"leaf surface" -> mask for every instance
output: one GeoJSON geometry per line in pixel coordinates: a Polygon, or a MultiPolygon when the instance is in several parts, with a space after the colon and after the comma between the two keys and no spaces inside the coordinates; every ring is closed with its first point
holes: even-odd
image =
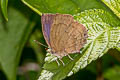
{"type": "MultiPolygon", "coordinates": [[[[55,80],[61,80],[65,78],[67,76],[69,76],[79,71],[79,69],[83,69],[85,67],[93,61],[102,56],[109,50],[107,49],[113,48],[117,48],[118,42],[120,39],[120,26],[116,27],[117,24],[113,21],[114,22],[110,21],[113,19],[109,13],[101,9],[93,9],[95,10],[90,9],[92,10],[87,10],[83,12],[79,13],[81,14],[74,15],[75,19],[81,23],[86,26],[86,27],[89,31],[88,30],[89,36],[87,42],[82,50],[81,49],[82,54],[75,54],[71,55],[74,60],[72,61],[66,57],[65,57],[62,59],[65,64],[65,66],[62,65],[62,64],[59,66],[58,67],[55,61],[55,57],[52,55],[48,54],[46,58],[46,63],[44,65],[44,69],[49,71],[51,71],[47,73],[49,74],[53,74],[50,77],[50,79],[55,80]]],[[[39,79],[41,80],[43,77],[43,75],[41,75],[39,79]]]]}
{"type": "Polygon", "coordinates": [[[120,19],[120,0],[102,0],[102,2],[103,2],[116,14],[120,19]]]}

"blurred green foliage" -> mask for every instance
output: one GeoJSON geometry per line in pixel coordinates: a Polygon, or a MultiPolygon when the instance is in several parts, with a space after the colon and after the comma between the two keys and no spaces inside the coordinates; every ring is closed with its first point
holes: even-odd
{"type": "MultiPolygon", "coordinates": [[[[50,71],[55,73],[53,77],[54,80],[59,80],[65,78],[65,80],[97,80],[95,79],[100,80],[100,78],[104,78],[106,80],[119,80],[120,78],[119,74],[120,70],[120,58],[119,60],[120,54],[120,46],[117,47],[117,49],[111,49],[101,58],[93,62],[83,69],[79,70],[78,72],[68,77],[67,75],[72,69],[81,56],[85,54],[80,55],[76,54],[77,55],[70,55],[74,58],[74,61],[71,61],[66,57],[63,58],[63,62],[68,63],[64,68],[62,65],[58,67],[55,61],[51,61],[49,60],[51,63],[44,62],[45,57],[46,53],[45,48],[42,46],[37,45],[33,40],[37,40],[44,44],[46,44],[42,34],[41,28],[40,15],[42,15],[42,13],[62,13],[76,15],[76,14],[86,10],[93,9],[101,9],[104,11],[108,12],[111,16],[103,15],[109,18],[105,18],[103,22],[105,22],[111,25],[114,27],[120,26],[120,18],[119,20],[120,14],[120,5],[119,0],[108,0],[108,3],[107,0],[21,0],[0,0],[1,11],[0,12],[0,80],[33,80],[37,79],[40,75],[42,70],[46,69],[50,71]],[[110,19],[111,22],[107,22],[107,19],[110,19]],[[27,6],[24,5],[25,2],[27,6]],[[35,12],[31,11],[34,10],[35,12]],[[118,5],[116,6],[113,5],[118,5]],[[112,24],[113,21],[113,26],[112,24]]],[[[80,16],[75,17],[79,19],[80,16]]],[[[84,25],[84,21],[80,20],[82,21],[84,25]]],[[[87,18],[86,21],[88,20],[89,23],[89,21],[87,18]]],[[[99,38],[102,39],[102,37],[99,38]]],[[[82,15],[85,16],[87,15],[82,15]]]]}

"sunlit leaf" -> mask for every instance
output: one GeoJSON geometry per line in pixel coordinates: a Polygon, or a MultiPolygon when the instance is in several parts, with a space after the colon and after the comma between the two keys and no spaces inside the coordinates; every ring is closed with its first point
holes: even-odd
{"type": "Polygon", "coordinates": [[[114,13],[120,18],[120,0],[102,0],[114,13]]]}
{"type": "MultiPolygon", "coordinates": [[[[65,65],[64,67],[62,64],[59,66],[58,66],[55,61],[55,58],[52,54],[51,56],[48,52],[48,57],[46,57],[46,62],[44,66],[44,69],[49,71],[51,71],[47,73],[51,73],[53,74],[50,78],[50,79],[55,80],[61,80],[65,78],[67,76],[69,76],[79,71],[79,69],[81,69],[87,66],[91,61],[95,60],[105,54],[108,50],[108,49],[113,48],[117,48],[118,42],[120,39],[120,27],[116,27],[117,24],[113,21],[114,22],[110,21],[113,19],[110,14],[104,11],[104,10],[99,9],[96,9],[92,10],[87,10],[78,14],[74,16],[77,21],[78,21],[87,27],[89,35],[87,43],[81,51],[82,51],[82,54],[76,54],[72,55],[72,57],[74,60],[72,61],[66,57],[65,56],[62,60],[64,61],[65,65]],[[68,73],[69,71],[69,75],[68,73]]],[[[40,79],[44,77],[41,74],[40,79]]]]}
{"type": "Polygon", "coordinates": [[[72,13],[70,14],[77,13],[79,11],[79,7],[77,6],[75,6],[77,5],[71,2],[73,1],[67,0],[50,0],[52,1],[48,0],[43,0],[45,1],[41,0],[22,0],[23,2],[35,11],[39,14],[42,15],[42,13],[49,13],[47,12],[52,13],[57,13],[55,12],[60,13],[72,13]]]}
{"type": "Polygon", "coordinates": [[[82,9],[82,11],[87,9],[96,8],[106,9],[102,6],[104,5],[95,0],[22,0],[22,2],[26,4],[28,6],[33,10],[39,14],[40,15],[42,15],[42,13],[61,13],[72,14],[79,13],[82,9]]]}

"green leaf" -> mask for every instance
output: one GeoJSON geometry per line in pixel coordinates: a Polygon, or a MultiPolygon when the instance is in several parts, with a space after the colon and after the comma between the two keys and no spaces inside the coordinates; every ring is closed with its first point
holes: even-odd
{"type": "Polygon", "coordinates": [[[1,0],[1,6],[2,12],[6,20],[7,22],[8,20],[7,9],[8,1],[9,0],[1,0]]]}
{"type": "Polygon", "coordinates": [[[9,80],[16,80],[16,72],[20,57],[21,53],[21,52],[28,37],[35,23],[31,21],[28,21],[30,20],[26,17],[19,11],[11,7],[9,7],[8,11],[9,20],[8,22],[4,22],[4,21],[1,15],[0,16],[0,61],[1,67],[5,74],[8,79],[9,80]]]}
{"type": "Polygon", "coordinates": [[[35,11],[39,14],[42,15],[42,13],[49,13],[47,12],[52,13],[57,13],[55,12],[60,13],[67,13],[71,14],[76,13],[79,11],[79,7],[71,1],[69,0],[50,0],[52,1],[48,0],[22,0],[23,2],[35,11]]]}
{"type": "Polygon", "coordinates": [[[95,0],[22,0],[22,2],[26,4],[28,6],[33,10],[39,14],[40,15],[42,15],[42,13],[61,13],[72,14],[79,13],[82,9],[82,11],[87,9],[96,8],[104,9],[106,8],[102,6],[104,5],[99,2],[95,0]]]}
{"type": "Polygon", "coordinates": [[[81,51],[82,51],[82,54],[73,54],[72,57],[74,60],[72,61],[66,57],[65,57],[62,59],[65,64],[65,66],[62,65],[62,64],[59,66],[55,63],[56,57],[49,53],[47,55],[46,60],[45,58],[46,63],[44,65],[44,69],[39,78],[39,80],[43,80],[49,78],[47,79],[56,80],[61,80],[65,78],[67,76],[69,76],[79,71],[79,69],[81,69],[85,67],[93,61],[102,56],[109,50],[107,49],[113,48],[117,48],[118,42],[120,39],[120,27],[115,26],[117,25],[114,21],[110,21],[113,20],[112,16],[107,12],[101,9],[95,9],[93,10],[87,10],[83,12],[79,13],[81,14],[74,15],[75,19],[81,23],[86,26],[86,27],[89,31],[88,32],[89,35],[87,43],[81,51]]]}
{"type": "Polygon", "coordinates": [[[114,13],[115,14],[120,18],[120,0],[102,0],[102,2],[104,2],[114,13]]]}

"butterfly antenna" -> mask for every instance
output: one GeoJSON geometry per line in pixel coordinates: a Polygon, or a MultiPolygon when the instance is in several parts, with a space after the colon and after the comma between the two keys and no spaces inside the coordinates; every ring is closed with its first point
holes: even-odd
{"type": "Polygon", "coordinates": [[[47,48],[49,47],[45,45],[36,40],[33,41],[36,42],[36,43],[45,47],[47,48]]]}

